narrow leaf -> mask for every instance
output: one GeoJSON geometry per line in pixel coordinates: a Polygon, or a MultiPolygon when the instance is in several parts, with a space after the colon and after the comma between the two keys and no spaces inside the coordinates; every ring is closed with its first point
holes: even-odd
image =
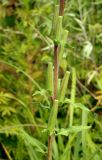
{"type": "Polygon", "coordinates": [[[68,71],[66,71],[65,75],[62,81],[60,92],[60,96],[59,99],[62,103],[63,101],[64,100],[67,88],[69,77],[70,72],[68,71]]]}
{"type": "Polygon", "coordinates": [[[62,18],[64,17],[60,16],[58,18],[56,29],[56,30],[55,34],[56,32],[55,37],[55,43],[60,43],[62,36],[61,38],[62,32],[62,18]]]}
{"type": "Polygon", "coordinates": [[[47,77],[47,88],[51,93],[52,95],[53,91],[53,66],[51,62],[48,64],[47,77]]]}
{"type": "Polygon", "coordinates": [[[62,128],[62,129],[58,131],[57,135],[62,135],[67,136],[71,133],[76,133],[81,131],[86,130],[90,128],[90,126],[73,126],[67,129],[62,128]]]}
{"type": "Polygon", "coordinates": [[[58,110],[58,100],[54,100],[54,103],[52,108],[51,111],[48,123],[48,131],[50,132],[50,136],[54,131],[56,122],[58,110]]]}

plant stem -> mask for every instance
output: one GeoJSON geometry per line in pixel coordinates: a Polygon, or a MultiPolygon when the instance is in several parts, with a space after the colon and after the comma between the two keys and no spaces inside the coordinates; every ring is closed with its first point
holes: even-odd
{"type": "Polygon", "coordinates": [[[52,147],[54,136],[55,135],[49,135],[48,140],[48,160],[52,160],[52,147]]]}
{"type": "Polygon", "coordinates": [[[58,76],[59,68],[58,55],[58,45],[54,44],[54,99],[57,99],[58,87],[58,76]]]}
{"type": "Polygon", "coordinates": [[[64,12],[65,0],[60,0],[60,6],[59,15],[62,16],[64,15],[64,12]]]}
{"type": "MultiPolygon", "coordinates": [[[[58,56],[58,45],[54,44],[54,99],[57,99],[58,89],[58,73],[59,69],[58,56]]],[[[49,134],[48,143],[48,160],[52,160],[52,147],[54,138],[54,134],[50,135],[49,134]]]]}
{"type": "MultiPolygon", "coordinates": [[[[72,68],[72,82],[71,95],[71,102],[74,103],[75,103],[75,99],[76,89],[76,72],[75,68],[72,68]]],[[[73,117],[74,111],[74,107],[71,103],[70,105],[70,112],[69,123],[69,127],[72,127],[73,123],[73,117]]]]}
{"type": "MultiPolygon", "coordinates": [[[[59,44],[54,43],[54,94],[53,92],[54,99],[57,99],[58,93],[58,80],[59,66],[59,55],[58,57],[59,51],[58,52],[59,46],[59,44]]],[[[48,160],[52,160],[52,151],[53,141],[55,137],[53,133],[52,135],[49,135],[48,142],[48,160]]],[[[64,12],[64,4],[65,0],[60,0],[60,3],[59,16],[63,16],[64,12]]]]}
{"type": "MultiPolygon", "coordinates": [[[[71,95],[71,102],[74,103],[75,103],[75,99],[76,89],[76,72],[75,68],[72,68],[72,82],[71,95]]],[[[71,103],[70,106],[69,111],[70,109],[69,114],[69,127],[72,127],[73,125],[73,121],[74,111],[74,107],[71,103]]],[[[68,160],[72,159],[71,158],[71,145],[68,151],[68,160]]],[[[69,142],[72,137],[71,133],[69,136],[69,142]]],[[[68,112],[66,113],[68,114],[68,112]]],[[[68,117],[68,115],[66,116],[68,117]]]]}
{"type": "MultiPolygon", "coordinates": [[[[87,154],[86,156],[87,151],[87,147],[86,138],[87,132],[88,131],[84,130],[82,132],[82,146],[83,156],[83,160],[86,160],[87,154]]],[[[82,124],[83,126],[87,126],[88,116],[88,112],[83,110],[82,113],[82,124]]]]}

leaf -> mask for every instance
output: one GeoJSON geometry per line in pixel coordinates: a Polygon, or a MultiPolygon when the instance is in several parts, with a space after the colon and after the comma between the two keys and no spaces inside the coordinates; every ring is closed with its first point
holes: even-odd
{"type": "Polygon", "coordinates": [[[89,85],[94,77],[97,75],[97,71],[91,71],[88,73],[88,77],[87,84],[89,85]]]}
{"type": "Polygon", "coordinates": [[[54,158],[55,160],[59,160],[59,154],[58,149],[58,145],[55,139],[54,138],[53,146],[53,150],[54,158]]]}
{"type": "Polygon", "coordinates": [[[80,108],[81,110],[90,111],[84,104],[80,103],[74,103],[70,101],[72,100],[68,99],[64,99],[66,100],[62,103],[69,103],[75,107],[76,108],[80,108]]]}
{"type": "Polygon", "coordinates": [[[47,96],[47,90],[43,89],[39,90],[41,91],[37,91],[32,95],[34,96],[41,95],[47,103],[49,107],[50,105],[50,103],[47,96]]]}
{"type": "Polygon", "coordinates": [[[62,81],[61,85],[60,94],[59,98],[60,102],[64,102],[62,101],[64,100],[67,89],[68,82],[70,73],[71,72],[67,71],[66,72],[62,81]]]}
{"type": "Polygon", "coordinates": [[[86,41],[82,52],[84,58],[85,57],[89,59],[93,49],[92,43],[88,41],[86,41]]]}
{"type": "Polygon", "coordinates": [[[20,130],[20,133],[21,139],[22,137],[25,142],[27,146],[27,144],[34,147],[35,147],[35,149],[36,151],[44,154],[46,150],[46,146],[40,142],[40,141],[35,138],[31,136],[26,132],[24,130],[20,130]]]}
{"type": "Polygon", "coordinates": [[[9,160],[14,160],[12,158],[5,145],[2,143],[2,146],[9,160]]]}
{"type": "Polygon", "coordinates": [[[47,89],[51,92],[51,96],[53,93],[53,84],[54,86],[53,81],[53,64],[51,62],[49,63],[48,64],[47,77],[47,89]]]}
{"type": "Polygon", "coordinates": [[[61,36],[62,32],[62,21],[63,17],[62,16],[58,16],[57,25],[56,26],[55,39],[55,44],[59,44],[62,38],[61,36]]]}
{"type": "Polygon", "coordinates": [[[71,133],[75,133],[85,130],[90,129],[90,126],[73,126],[67,129],[65,129],[63,128],[57,131],[57,135],[62,135],[67,136],[71,133]]]}
{"type": "Polygon", "coordinates": [[[76,22],[78,23],[82,30],[83,32],[85,29],[83,23],[80,19],[76,18],[73,16],[76,22]]]}
{"type": "Polygon", "coordinates": [[[53,105],[51,109],[50,118],[49,116],[48,125],[48,130],[50,133],[50,135],[53,134],[54,130],[55,130],[55,126],[57,118],[58,108],[58,100],[54,100],[53,105]]]}
{"type": "Polygon", "coordinates": [[[12,107],[8,106],[0,106],[0,111],[2,115],[3,116],[1,117],[6,116],[8,115],[9,117],[12,113],[16,113],[16,109],[12,107]]]}

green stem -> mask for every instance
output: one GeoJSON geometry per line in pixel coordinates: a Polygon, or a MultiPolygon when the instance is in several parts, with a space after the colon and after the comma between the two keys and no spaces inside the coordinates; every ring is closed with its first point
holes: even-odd
{"type": "MultiPolygon", "coordinates": [[[[58,73],[59,69],[58,58],[58,45],[54,44],[54,99],[57,99],[58,91],[58,73]]],[[[54,134],[50,135],[49,134],[48,143],[48,160],[52,160],[52,147],[54,138],[54,134]]]]}
{"type": "MultiPolygon", "coordinates": [[[[86,146],[87,145],[86,142],[86,138],[87,130],[83,130],[82,133],[82,146],[83,156],[83,160],[86,160],[87,155],[86,157],[87,150],[86,152],[87,149],[86,146]]],[[[82,112],[82,124],[83,126],[87,126],[88,112],[84,110],[82,112]]]]}
{"type": "Polygon", "coordinates": [[[69,126],[70,128],[73,124],[73,118],[74,110],[74,106],[72,104],[75,103],[75,99],[76,89],[76,72],[74,67],[72,70],[72,83],[71,96],[71,103],[72,103],[70,106],[70,113],[69,126]]]}
{"type": "MultiPolygon", "coordinates": [[[[58,95],[58,79],[59,65],[59,58],[58,53],[59,55],[58,47],[59,49],[59,42],[58,44],[54,43],[54,94],[53,92],[54,99],[57,99],[58,95]]],[[[49,135],[48,142],[48,160],[52,160],[52,148],[54,137],[55,137],[53,133],[52,135],[49,135]]],[[[64,0],[60,0],[60,4],[59,15],[57,18],[56,17],[57,20],[60,19],[60,21],[58,22],[62,22],[62,18],[60,17],[60,18],[58,17],[61,16],[63,16],[64,12],[64,0]]],[[[55,33],[56,35],[57,30],[58,32],[59,27],[57,24],[57,27],[55,26],[56,27],[54,35],[55,33]]],[[[61,35],[61,30],[60,33],[61,35]]]]}
{"type": "MultiPolygon", "coordinates": [[[[72,127],[73,123],[74,109],[74,105],[71,105],[75,103],[75,99],[76,89],[76,72],[75,68],[72,68],[72,82],[71,95],[71,102],[70,106],[69,110],[70,108],[69,115],[69,127],[72,127]]],[[[68,160],[72,159],[71,158],[71,146],[68,151],[68,160]]],[[[72,137],[72,135],[69,135],[69,142],[72,137]]],[[[68,111],[67,113],[67,118],[68,116],[68,111]]]]}
{"type": "Polygon", "coordinates": [[[58,74],[59,68],[58,55],[58,45],[54,44],[54,99],[57,99],[58,93],[58,74]]]}
{"type": "MultiPolygon", "coordinates": [[[[54,43],[54,99],[57,99],[58,91],[58,72],[59,68],[58,61],[58,45],[55,45],[54,43]]],[[[54,134],[50,135],[49,134],[48,143],[48,160],[52,160],[52,149],[54,137],[54,134]]]]}

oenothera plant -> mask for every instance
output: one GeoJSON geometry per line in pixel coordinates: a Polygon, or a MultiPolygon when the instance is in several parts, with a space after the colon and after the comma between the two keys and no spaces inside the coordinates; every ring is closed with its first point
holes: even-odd
{"type": "MultiPolygon", "coordinates": [[[[90,128],[87,125],[87,109],[79,104],[75,104],[76,83],[76,71],[74,67],[72,70],[72,82],[71,97],[69,101],[67,98],[65,100],[65,96],[67,89],[70,72],[68,71],[67,70],[60,84],[59,75],[59,68],[60,62],[62,58],[65,46],[66,40],[67,42],[68,31],[64,29],[63,28],[63,22],[64,10],[65,2],[64,0],[60,0],[59,5],[55,5],[54,8],[54,13],[53,28],[54,40],[53,38],[54,50],[54,65],[50,62],[48,65],[48,75],[47,88],[50,92],[52,96],[52,105],[50,114],[48,122],[48,127],[47,129],[49,134],[48,141],[48,160],[52,160],[53,154],[53,152],[52,154],[54,140],[56,135],[62,135],[69,136],[68,142],[64,151],[61,157],[61,160],[70,160],[71,156],[72,158],[71,151],[71,144],[75,137],[76,137],[77,133],[82,131],[82,140],[83,156],[85,160],[85,155],[86,141],[85,136],[86,138],[86,129],[90,128]],[[65,128],[60,129],[56,128],[57,120],[58,108],[59,104],[65,104],[63,103],[68,103],[70,104],[68,110],[66,118],[66,126],[69,128],[63,129],[65,128]],[[82,125],[78,126],[73,126],[74,110],[74,109],[76,106],[82,109],[82,125]],[[69,118],[69,123],[68,121],[69,118]],[[54,133],[57,132],[56,134],[54,133]],[[54,71],[53,69],[54,67],[54,71]]],[[[77,159],[78,155],[79,149],[78,152],[75,148],[75,155],[77,159]]]]}
{"type": "MultiPolygon", "coordinates": [[[[67,35],[69,33],[63,29],[62,24],[63,17],[64,11],[64,2],[65,4],[64,0],[60,0],[60,4],[59,6],[57,5],[55,6],[54,17],[53,29],[54,37],[54,41],[53,39],[54,45],[54,80],[53,79],[48,82],[49,84],[49,86],[51,86],[50,82],[52,82],[52,88],[51,91],[53,91],[53,105],[51,110],[50,117],[48,123],[49,138],[48,139],[48,160],[52,160],[52,148],[53,142],[55,137],[54,136],[55,126],[57,118],[58,108],[58,83],[59,67],[59,61],[61,57],[64,46],[65,41],[62,41],[62,38],[64,34],[65,31],[67,35]],[[60,54],[59,47],[61,48],[61,52],[60,54]],[[53,82],[54,81],[54,84],[53,82]]],[[[67,81],[65,82],[63,82],[61,88],[62,91],[60,96],[61,96],[62,101],[63,99],[64,98],[67,85],[69,73],[67,72],[63,81],[67,81]]],[[[52,73],[50,74],[53,75],[53,69],[51,69],[52,73]]],[[[49,67],[50,69],[51,67],[51,63],[49,67]]],[[[65,38],[63,39],[67,38],[67,36],[66,35],[65,38]]],[[[53,78],[52,76],[50,77],[53,78]]]]}

